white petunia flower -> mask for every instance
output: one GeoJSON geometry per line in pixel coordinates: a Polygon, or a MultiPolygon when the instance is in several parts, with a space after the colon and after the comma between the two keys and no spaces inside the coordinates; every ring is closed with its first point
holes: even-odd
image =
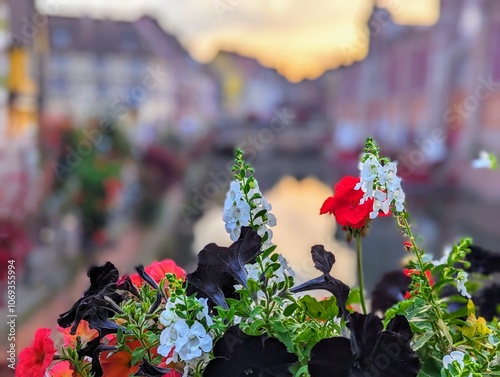
{"type": "Polygon", "coordinates": [[[462,270],[460,270],[457,275],[456,279],[457,283],[457,288],[462,296],[469,298],[471,298],[471,296],[467,291],[467,290],[465,286],[466,281],[467,283],[468,273],[462,270]]]}
{"type": "Polygon", "coordinates": [[[448,355],[444,356],[443,361],[443,367],[447,370],[452,363],[454,361],[458,362],[458,363],[462,369],[464,366],[464,364],[463,360],[465,355],[463,352],[459,351],[453,351],[448,355]]]}
{"type": "Polygon", "coordinates": [[[487,152],[483,150],[484,151],[480,151],[478,159],[473,160],[471,164],[473,168],[478,169],[496,169],[497,161],[496,156],[487,152]]]}

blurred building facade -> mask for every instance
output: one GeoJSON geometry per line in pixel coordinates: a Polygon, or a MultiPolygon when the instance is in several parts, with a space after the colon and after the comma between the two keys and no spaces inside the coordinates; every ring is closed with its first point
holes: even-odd
{"type": "MultiPolygon", "coordinates": [[[[457,180],[465,168],[470,170],[470,162],[482,148],[500,155],[500,68],[500,2],[477,0],[441,0],[441,17],[433,27],[415,27],[395,25],[386,11],[376,9],[369,23],[370,33],[370,53],[364,61],[326,73],[331,89],[328,110],[334,126],[333,143],[338,150],[359,151],[366,135],[373,135],[391,155],[399,159],[404,174],[409,178],[426,179],[430,174],[449,183],[457,180]]],[[[489,187],[479,187],[468,179],[464,184],[479,193],[499,197],[489,187]]],[[[346,51],[357,48],[356,43],[344,46],[346,51]]],[[[472,175],[480,177],[485,173],[481,171],[469,171],[472,175]]],[[[358,38],[368,38],[367,34],[358,38]]]]}
{"type": "Polygon", "coordinates": [[[66,118],[72,123],[80,123],[92,116],[110,115],[115,117],[132,116],[134,129],[128,129],[129,133],[141,134],[141,127],[175,131],[186,116],[196,116],[203,124],[197,126],[202,128],[217,115],[217,97],[214,93],[215,84],[208,75],[204,74],[202,65],[194,61],[173,37],[165,33],[153,19],[145,17],[133,22],[51,16],[48,20],[48,49],[44,55],[44,73],[43,96],[45,100],[44,113],[51,118],[66,118]]]}

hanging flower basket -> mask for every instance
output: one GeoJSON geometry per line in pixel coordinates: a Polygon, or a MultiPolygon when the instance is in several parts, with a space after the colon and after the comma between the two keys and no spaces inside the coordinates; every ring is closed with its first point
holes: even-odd
{"type": "Polygon", "coordinates": [[[402,377],[427,376],[500,376],[500,331],[497,320],[498,286],[481,288],[484,277],[500,271],[500,257],[473,244],[470,239],[462,239],[441,260],[433,260],[418,244],[412,230],[396,163],[380,156],[378,146],[369,138],[360,162],[360,176],[342,178],[335,187],[334,193],[319,209],[321,214],[332,214],[345,231],[348,240],[356,239],[359,287],[350,287],[330,274],[336,256],[321,245],[311,246],[311,255],[318,277],[295,286],[293,272],[272,242],[272,227],[276,222],[271,206],[262,195],[253,170],[243,159],[243,152],[236,150],[233,181],[226,196],[223,219],[233,244],[227,248],[208,243],[198,254],[198,267],[188,275],[171,260],[156,262],[147,267],[138,266],[136,275],[121,277],[111,262],[89,269],[90,286],[79,300],[56,320],[65,342],[60,350],[55,349],[49,329],[38,329],[32,345],[21,352],[16,367],[16,377],[67,376],[95,377],[134,376],[204,376],[208,377],[267,376],[357,377],[362,376],[402,377]],[[381,216],[394,216],[406,240],[401,246],[412,258],[405,269],[385,275],[372,294],[371,312],[364,298],[362,259],[362,242],[371,222],[381,216]],[[304,293],[311,290],[323,290],[332,294],[329,298],[318,300],[304,293]],[[473,271],[474,283],[468,281],[473,271]],[[488,295],[497,299],[484,300],[488,295]]]}

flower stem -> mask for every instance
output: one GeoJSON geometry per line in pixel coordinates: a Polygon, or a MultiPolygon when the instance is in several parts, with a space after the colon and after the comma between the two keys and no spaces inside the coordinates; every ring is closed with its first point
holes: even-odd
{"type": "Polygon", "coordinates": [[[425,299],[433,309],[438,321],[432,321],[431,324],[434,331],[437,335],[438,342],[441,349],[442,354],[445,355],[451,345],[448,340],[449,336],[443,332],[444,330],[436,323],[444,323],[444,322],[441,310],[432,293],[432,287],[429,278],[425,273],[424,264],[422,257],[422,253],[418,247],[413,236],[409,222],[405,215],[403,214],[400,219],[404,231],[409,238],[414,252],[417,258],[417,265],[429,288],[430,289],[429,294],[425,299]]]}
{"type": "Polygon", "coordinates": [[[358,281],[360,297],[361,304],[363,312],[363,315],[367,313],[364,297],[364,282],[363,277],[362,254],[362,237],[359,233],[358,235],[356,235],[357,262],[358,272],[358,281]]]}

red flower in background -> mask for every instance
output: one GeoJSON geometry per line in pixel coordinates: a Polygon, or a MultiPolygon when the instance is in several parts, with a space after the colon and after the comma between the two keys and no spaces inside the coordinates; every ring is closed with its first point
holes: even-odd
{"type": "MultiPolygon", "coordinates": [[[[185,271],[176,264],[173,260],[168,259],[160,262],[155,261],[150,265],[145,268],[146,273],[152,277],[155,281],[155,282],[159,283],[161,279],[163,279],[167,273],[172,273],[178,278],[185,278],[185,271]]],[[[130,276],[132,283],[138,287],[142,287],[143,281],[136,272],[130,276]]]]}
{"type": "Polygon", "coordinates": [[[369,219],[369,215],[373,208],[373,199],[366,200],[363,204],[359,204],[364,194],[362,190],[355,190],[354,188],[360,181],[359,177],[346,176],[339,181],[335,186],[333,197],[329,197],[323,204],[320,210],[320,214],[330,213],[334,215],[338,223],[343,226],[359,229],[363,228],[369,219]]]}
{"type": "Polygon", "coordinates": [[[54,343],[50,337],[51,330],[47,328],[41,328],[36,331],[34,340],[31,346],[22,350],[19,356],[19,360],[15,374],[16,377],[44,377],[46,370],[52,362],[57,349],[54,347],[54,343]]]}
{"type": "MultiPolygon", "coordinates": [[[[420,275],[420,271],[415,269],[404,269],[403,271],[406,276],[411,278],[413,274],[414,275],[420,275]]],[[[434,282],[433,278],[432,273],[429,269],[425,273],[431,287],[434,286],[434,282]]],[[[412,297],[412,295],[410,292],[406,292],[404,296],[405,299],[408,299],[412,297]]],[[[418,293],[418,290],[415,290],[415,293],[418,293]]]]}

